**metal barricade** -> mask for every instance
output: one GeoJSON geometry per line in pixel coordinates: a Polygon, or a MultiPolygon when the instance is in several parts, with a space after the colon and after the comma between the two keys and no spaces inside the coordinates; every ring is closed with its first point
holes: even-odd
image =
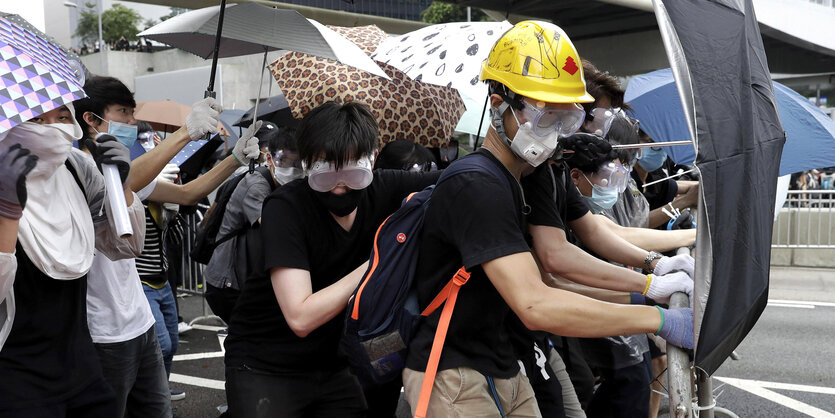
{"type": "Polygon", "coordinates": [[[788,193],[786,202],[779,211],[774,227],[772,238],[772,248],[835,248],[835,190],[792,190],[788,193]]]}
{"type": "Polygon", "coordinates": [[[195,318],[188,323],[191,325],[209,319],[220,323],[224,323],[220,318],[212,314],[206,303],[205,294],[206,288],[203,273],[205,265],[193,261],[189,255],[194,244],[199,223],[203,220],[203,214],[199,211],[195,211],[194,213],[183,216],[184,224],[182,247],[181,277],[182,281],[178,291],[184,293],[195,295],[201,297],[202,311],[202,315],[195,318]]]}

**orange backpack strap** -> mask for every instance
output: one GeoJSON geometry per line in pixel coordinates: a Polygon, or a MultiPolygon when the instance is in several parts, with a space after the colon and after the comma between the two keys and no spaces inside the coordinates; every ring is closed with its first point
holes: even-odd
{"type": "Polygon", "coordinates": [[[425,418],[435,378],[439,364],[441,353],[459,290],[469,279],[470,273],[466,271],[462,266],[439,293],[422,314],[423,316],[427,316],[433,312],[438,306],[446,301],[440,317],[422,384],[419,398],[415,414],[415,418],[425,418]]]}

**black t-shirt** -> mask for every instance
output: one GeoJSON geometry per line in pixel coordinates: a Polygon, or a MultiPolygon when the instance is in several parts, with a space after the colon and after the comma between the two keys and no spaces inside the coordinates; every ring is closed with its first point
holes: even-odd
{"type": "Polygon", "coordinates": [[[88,329],[86,313],[86,302],[87,276],[72,280],[58,280],[48,277],[35,266],[18,242],[16,248],[17,268],[13,287],[15,295],[16,312],[13,325],[7,340],[0,353],[0,408],[26,408],[47,404],[64,402],[85,388],[94,381],[102,378],[101,367],[88,329]]]}
{"type": "Polygon", "coordinates": [[[541,165],[531,174],[522,178],[522,185],[524,189],[526,199],[531,208],[531,212],[527,217],[528,223],[532,225],[550,226],[568,231],[566,224],[580,218],[590,211],[575,185],[569,181],[562,167],[547,163],[541,165]]]}
{"type": "MultiPolygon", "coordinates": [[[[435,188],[426,215],[416,276],[420,307],[426,307],[462,264],[471,274],[469,281],[460,290],[441,356],[439,370],[461,367],[468,367],[490,376],[507,379],[519,372],[517,357],[511,344],[511,324],[515,316],[483,271],[480,264],[508,255],[529,251],[529,244],[526,239],[527,227],[522,210],[524,203],[521,187],[503,165],[489,152],[481,150],[466,158],[489,158],[504,174],[504,179],[487,172],[465,172],[448,179],[435,188]]],[[[440,307],[428,318],[422,318],[415,336],[410,344],[406,367],[420,371],[425,370],[441,311],[440,307]]]]}
{"type": "MultiPolygon", "coordinates": [[[[632,170],[632,177],[635,181],[639,189],[649,203],[650,211],[663,206],[672,201],[676,196],[678,192],[678,186],[675,180],[671,179],[654,184],[644,188],[643,183],[635,170],[632,170]]],[[[646,184],[651,182],[669,176],[663,169],[659,169],[647,174],[646,184]]]]}
{"type": "Polygon", "coordinates": [[[345,317],[338,315],[303,338],[296,336],[284,318],[276,299],[268,272],[272,267],[290,267],[309,271],[313,293],[334,283],[368,260],[375,232],[384,219],[397,210],[406,196],[436,182],[441,172],[415,173],[393,170],[375,170],[373,183],[366,189],[359,203],[355,221],[350,231],[345,231],[319,201],[305,179],[291,182],[277,189],[266,199],[262,212],[261,233],[264,251],[264,272],[249,276],[234,311],[226,344],[226,365],[235,367],[243,365],[272,372],[294,372],[316,370],[331,370],[343,366],[345,362],[336,355],[345,317]]]}

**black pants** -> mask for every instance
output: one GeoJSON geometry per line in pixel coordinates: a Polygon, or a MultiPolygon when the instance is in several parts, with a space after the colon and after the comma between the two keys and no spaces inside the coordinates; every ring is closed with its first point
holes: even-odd
{"type": "Polygon", "coordinates": [[[357,417],[364,416],[366,405],[362,390],[357,380],[346,368],[336,372],[307,372],[295,374],[275,374],[258,371],[245,367],[226,367],[226,391],[229,413],[232,418],[271,417],[302,417],[306,418],[357,417]]]}
{"type": "Polygon", "coordinates": [[[230,288],[219,288],[207,283],[205,296],[207,304],[208,304],[214,314],[221,318],[227,325],[230,324],[231,316],[236,303],[240,294],[240,291],[230,288]]]}
{"type": "Polygon", "coordinates": [[[616,369],[600,369],[601,378],[600,385],[595,392],[587,411],[587,417],[644,417],[649,415],[650,384],[652,373],[651,358],[647,351],[644,355],[644,362],[632,366],[616,369]]]}
{"type": "Polygon", "coordinates": [[[41,417],[46,418],[55,417],[68,418],[107,417],[118,417],[118,406],[116,396],[111,388],[104,379],[100,378],[69,399],[60,403],[40,405],[28,408],[9,410],[0,410],[0,416],[7,418],[26,418],[41,417]]]}

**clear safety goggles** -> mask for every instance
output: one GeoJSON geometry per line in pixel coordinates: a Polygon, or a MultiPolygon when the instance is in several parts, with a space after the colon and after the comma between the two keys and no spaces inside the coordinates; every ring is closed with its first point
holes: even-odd
{"type": "Polygon", "coordinates": [[[630,122],[636,134],[640,130],[639,120],[629,116],[622,108],[617,107],[615,108],[595,108],[590,111],[584,125],[584,129],[588,132],[603,137],[607,136],[614,120],[620,117],[630,122]]]}
{"type": "Polygon", "coordinates": [[[373,179],[373,157],[367,156],[356,161],[346,162],[338,171],[332,163],[322,160],[314,162],[309,168],[303,163],[303,167],[308,177],[308,183],[313,190],[320,192],[327,192],[332,190],[339,185],[343,185],[354,190],[360,190],[369,186],[373,179]]]}
{"type": "Polygon", "coordinates": [[[302,168],[302,162],[298,153],[294,151],[279,150],[271,154],[273,160],[277,167],[284,168],[302,168]]]}
{"type": "Polygon", "coordinates": [[[617,162],[611,161],[600,166],[597,171],[591,176],[599,186],[606,188],[615,188],[620,193],[625,192],[629,180],[630,170],[617,162]]]}
{"type": "Polygon", "coordinates": [[[546,106],[544,102],[538,102],[536,105],[525,100],[521,113],[525,122],[530,122],[534,133],[539,136],[544,137],[552,132],[556,131],[559,137],[564,137],[572,135],[577,132],[584,122],[586,115],[585,111],[579,106],[573,109],[567,109],[550,106],[546,106]]]}

